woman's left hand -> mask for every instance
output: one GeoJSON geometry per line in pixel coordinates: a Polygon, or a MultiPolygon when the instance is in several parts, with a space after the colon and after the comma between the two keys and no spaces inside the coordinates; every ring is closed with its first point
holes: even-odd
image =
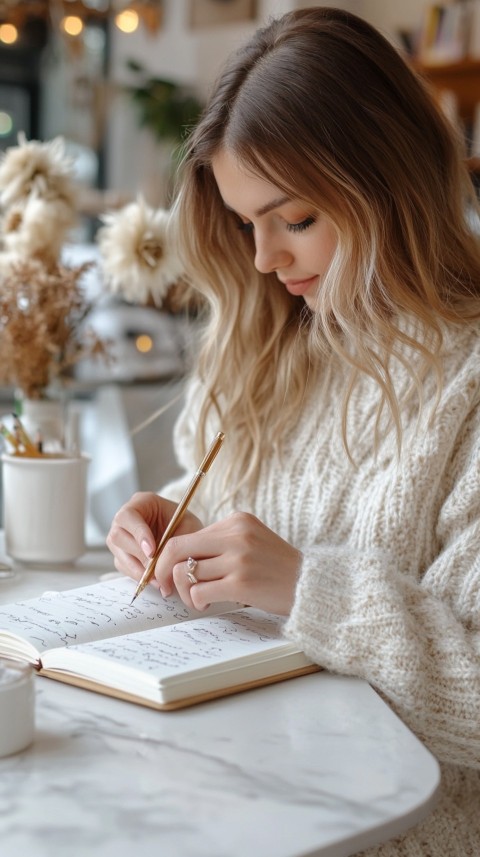
{"type": "Polygon", "coordinates": [[[288,615],[291,609],[302,556],[300,552],[273,532],[257,518],[249,513],[235,512],[226,518],[209,526],[192,533],[173,536],[167,543],[157,562],[155,576],[164,595],[168,596],[176,588],[184,603],[201,611],[212,603],[225,601],[242,603],[281,615],[288,615]],[[187,576],[189,571],[194,574],[197,582],[187,576]],[[189,557],[197,562],[187,564],[189,557]]]}

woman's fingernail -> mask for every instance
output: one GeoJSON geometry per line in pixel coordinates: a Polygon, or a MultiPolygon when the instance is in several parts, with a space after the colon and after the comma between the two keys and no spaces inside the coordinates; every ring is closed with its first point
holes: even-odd
{"type": "Polygon", "coordinates": [[[149,544],[145,539],[141,541],[141,546],[140,544],[142,550],[146,556],[150,556],[152,552],[149,544]]]}

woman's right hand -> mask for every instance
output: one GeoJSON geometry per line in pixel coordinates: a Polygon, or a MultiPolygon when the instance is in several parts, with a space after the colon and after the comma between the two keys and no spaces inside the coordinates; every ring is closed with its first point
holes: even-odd
{"type": "MultiPolygon", "coordinates": [[[[131,499],[118,510],[113,519],[106,541],[108,547],[113,555],[116,569],[137,581],[141,579],[149,560],[153,554],[158,542],[178,505],[152,492],[136,492],[131,499]]],[[[195,532],[203,527],[200,520],[188,511],[184,516],[177,530],[178,534],[195,532]]],[[[154,577],[151,582],[158,588],[158,584],[154,577]]]]}

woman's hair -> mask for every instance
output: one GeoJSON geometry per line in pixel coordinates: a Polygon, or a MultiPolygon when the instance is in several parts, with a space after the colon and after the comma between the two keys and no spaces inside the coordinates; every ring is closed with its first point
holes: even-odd
{"type": "Polygon", "coordinates": [[[379,419],[385,404],[401,441],[401,408],[414,391],[421,406],[424,377],[434,373],[438,395],[441,389],[440,349],[444,322],[464,323],[480,316],[480,248],[467,214],[477,207],[473,187],[464,163],[461,142],[425,86],[384,37],[358,16],[336,9],[321,7],[290,12],[261,29],[226,64],[202,116],[186,143],[174,219],[189,280],[203,295],[209,308],[197,366],[207,390],[200,420],[202,445],[210,408],[220,409],[222,427],[233,442],[236,474],[253,487],[264,451],[295,423],[302,400],[336,357],[347,366],[343,423],[346,444],[348,399],[361,372],[379,382],[379,419]],[[212,173],[212,158],[225,147],[245,167],[330,220],[338,235],[337,249],[318,296],[314,313],[279,284],[275,274],[261,274],[255,270],[253,237],[238,231],[238,217],[224,206],[212,173]],[[401,395],[393,386],[390,368],[398,360],[406,366],[412,382],[401,395]]]}

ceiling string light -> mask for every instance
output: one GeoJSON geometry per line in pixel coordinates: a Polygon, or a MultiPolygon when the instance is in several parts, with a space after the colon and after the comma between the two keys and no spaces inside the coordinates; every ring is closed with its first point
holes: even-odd
{"type": "Polygon", "coordinates": [[[125,34],[133,33],[142,25],[150,34],[155,34],[162,25],[163,0],[0,0],[0,45],[7,47],[21,41],[22,31],[32,22],[44,21],[49,26],[59,30],[65,38],[73,40],[81,38],[85,28],[90,23],[107,22],[111,20],[125,34]]]}

